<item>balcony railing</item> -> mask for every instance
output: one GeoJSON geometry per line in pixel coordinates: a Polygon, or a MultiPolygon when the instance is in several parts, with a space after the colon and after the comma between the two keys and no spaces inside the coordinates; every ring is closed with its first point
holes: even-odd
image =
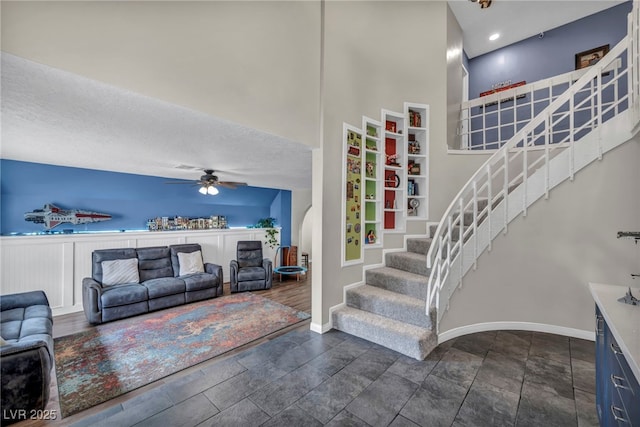
{"type": "MultiPolygon", "coordinates": [[[[546,108],[587,72],[590,68],[585,68],[478,98],[462,103],[458,128],[461,150],[497,150],[521,130],[538,114],[546,108]]],[[[615,102],[618,93],[627,91],[626,82],[619,79],[619,75],[626,67],[625,61],[619,58],[606,66],[601,78],[605,89],[603,93],[603,109],[614,105],[618,109],[626,109],[626,105],[620,105],[615,102]]],[[[567,142],[569,124],[564,109],[553,113],[551,119],[553,124],[549,135],[552,144],[567,142]]],[[[593,103],[587,102],[575,106],[575,120],[593,123],[589,119],[597,112],[593,103]]],[[[584,87],[578,95],[588,99],[590,93],[594,90],[595,80],[590,87],[584,87]]],[[[573,136],[576,141],[593,129],[587,126],[583,131],[573,136]]]]}

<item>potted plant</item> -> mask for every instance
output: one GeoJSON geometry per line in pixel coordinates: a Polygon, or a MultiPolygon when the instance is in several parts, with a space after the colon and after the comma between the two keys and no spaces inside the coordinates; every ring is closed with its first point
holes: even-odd
{"type": "Polygon", "coordinates": [[[276,237],[278,231],[275,227],[275,223],[276,219],[271,217],[267,218],[261,219],[256,223],[256,228],[264,228],[265,230],[266,244],[270,246],[271,250],[277,247],[279,242],[276,237]]]}

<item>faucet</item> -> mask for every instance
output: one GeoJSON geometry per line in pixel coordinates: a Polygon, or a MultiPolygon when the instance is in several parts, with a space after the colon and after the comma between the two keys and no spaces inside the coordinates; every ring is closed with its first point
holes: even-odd
{"type": "MultiPolygon", "coordinates": [[[[631,238],[635,239],[635,243],[637,244],[640,239],[640,232],[630,232],[618,231],[617,236],[617,238],[631,238]]],[[[638,277],[640,277],[640,274],[631,274],[632,279],[634,279],[638,277]]]]}
{"type": "Polygon", "coordinates": [[[617,234],[617,238],[631,238],[635,239],[636,245],[640,239],[640,231],[633,232],[627,231],[628,232],[623,231],[619,231],[617,234]]]}

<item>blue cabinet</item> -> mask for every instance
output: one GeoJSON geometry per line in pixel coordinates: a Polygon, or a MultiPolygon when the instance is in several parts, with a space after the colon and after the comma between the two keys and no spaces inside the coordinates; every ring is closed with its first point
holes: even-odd
{"type": "Polygon", "coordinates": [[[599,420],[602,427],[617,426],[634,427],[640,427],[640,386],[629,366],[622,351],[600,311],[596,305],[596,403],[599,420]]]}

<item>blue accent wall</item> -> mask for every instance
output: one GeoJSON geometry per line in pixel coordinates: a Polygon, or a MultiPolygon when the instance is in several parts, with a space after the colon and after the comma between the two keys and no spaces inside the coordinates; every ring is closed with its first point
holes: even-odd
{"type": "Polygon", "coordinates": [[[630,1],[546,32],[541,39],[536,35],[519,42],[469,60],[469,99],[476,99],[480,93],[491,89],[493,84],[509,80],[515,83],[523,80],[529,83],[575,70],[575,54],[607,44],[612,48],[627,34],[627,16],[633,6],[630,1]]]}
{"type": "Polygon", "coordinates": [[[273,216],[283,228],[282,237],[291,236],[291,192],[287,190],[270,189],[254,187],[239,187],[234,190],[219,187],[220,193],[215,196],[207,196],[199,193],[196,186],[184,185],[170,185],[165,183],[174,179],[23,162],[3,159],[0,163],[0,230],[2,234],[39,232],[44,229],[42,224],[35,224],[24,220],[24,213],[41,208],[48,202],[66,209],[82,209],[113,215],[110,221],[80,225],[62,224],[52,230],[72,229],[76,231],[145,230],[147,219],[159,216],[207,217],[213,215],[226,215],[230,227],[241,227],[253,225],[260,219],[273,216]],[[274,212],[273,203],[278,200],[278,210],[274,212]]]}
{"type": "Polygon", "coordinates": [[[282,226],[281,245],[284,246],[291,246],[291,191],[281,191],[274,199],[270,208],[270,216],[277,219],[276,224],[282,226]]]}

